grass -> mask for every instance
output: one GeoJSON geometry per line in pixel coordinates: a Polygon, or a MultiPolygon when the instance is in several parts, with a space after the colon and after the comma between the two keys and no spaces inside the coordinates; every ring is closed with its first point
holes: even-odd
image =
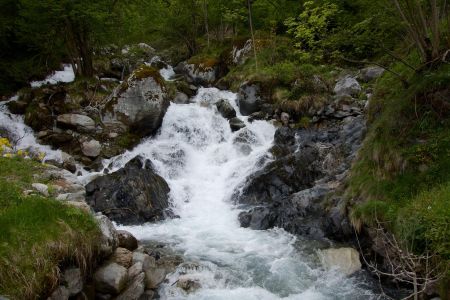
{"type": "MultiPolygon", "coordinates": [[[[449,104],[450,67],[444,65],[436,70],[429,70],[418,74],[399,63],[392,68],[410,83],[406,89],[394,75],[386,74],[377,83],[374,97],[371,101],[369,116],[369,129],[358,159],[352,169],[348,187],[347,194],[352,201],[351,220],[358,229],[364,224],[371,226],[378,220],[410,249],[418,254],[428,250],[437,254],[443,266],[450,266],[450,110],[446,108],[449,104]]],[[[408,58],[412,64],[417,60],[414,54],[408,58]]]]}
{"type": "Polygon", "coordinates": [[[33,175],[41,173],[45,166],[34,161],[17,158],[0,158],[0,294],[13,299],[33,299],[41,297],[46,297],[45,293],[56,287],[60,268],[66,265],[76,265],[86,272],[94,258],[99,232],[97,225],[92,216],[78,209],[66,205],[59,201],[34,195],[24,196],[23,190],[31,188],[31,183],[37,181],[33,175]]]}

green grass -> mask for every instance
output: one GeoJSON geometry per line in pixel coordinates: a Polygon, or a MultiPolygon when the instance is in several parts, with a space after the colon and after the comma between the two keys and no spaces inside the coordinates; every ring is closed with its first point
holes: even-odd
{"type": "MultiPolygon", "coordinates": [[[[410,249],[418,253],[429,250],[437,254],[444,266],[450,263],[450,111],[437,108],[435,100],[439,97],[438,106],[444,107],[449,103],[450,67],[445,65],[436,70],[429,70],[418,74],[399,63],[392,68],[409,81],[409,88],[404,88],[396,76],[387,73],[377,83],[374,97],[371,102],[369,117],[369,129],[358,159],[352,169],[348,187],[347,194],[353,202],[351,216],[353,224],[358,228],[364,224],[371,226],[379,221],[410,249]]],[[[411,54],[410,63],[414,63],[418,59],[411,54]]]]}
{"type": "Polygon", "coordinates": [[[67,265],[77,265],[85,271],[94,259],[99,232],[95,221],[92,216],[78,209],[66,205],[58,201],[38,196],[23,196],[23,189],[29,189],[34,181],[33,174],[39,174],[45,166],[35,162],[18,158],[0,158],[0,294],[15,299],[31,299],[48,296],[44,294],[53,289],[57,283],[60,267],[67,265]]]}

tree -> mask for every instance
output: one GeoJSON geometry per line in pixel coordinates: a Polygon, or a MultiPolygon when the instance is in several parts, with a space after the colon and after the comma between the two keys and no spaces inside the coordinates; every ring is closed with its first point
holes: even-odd
{"type": "Polygon", "coordinates": [[[391,0],[397,10],[407,30],[409,38],[412,40],[421,57],[423,65],[435,65],[445,60],[445,57],[450,50],[450,4],[445,0],[430,0],[426,1],[414,0],[391,0]]]}
{"type": "Polygon", "coordinates": [[[26,42],[39,48],[43,52],[54,51],[55,47],[60,47],[64,45],[66,55],[68,56],[80,76],[93,76],[93,69],[92,58],[94,46],[100,42],[108,30],[114,17],[113,13],[117,0],[100,0],[96,1],[82,0],[63,0],[57,1],[45,0],[41,1],[27,0],[19,0],[19,18],[17,22],[18,27],[17,32],[22,42],[26,42]]]}

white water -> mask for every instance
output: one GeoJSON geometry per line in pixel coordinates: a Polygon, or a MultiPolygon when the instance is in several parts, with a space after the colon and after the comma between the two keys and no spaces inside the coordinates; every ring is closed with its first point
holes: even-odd
{"type": "Polygon", "coordinates": [[[65,68],[61,71],[56,71],[54,72],[45,79],[41,81],[34,81],[30,83],[33,88],[40,87],[43,85],[48,84],[53,85],[61,82],[66,83],[73,82],[75,79],[75,74],[72,65],[68,64],[64,64],[63,67],[65,68]]]}
{"type": "Polygon", "coordinates": [[[26,150],[31,153],[38,155],[41,153],[45,154],[44,160],[52,160],[61,161],[61,151],[57,150],[52,150],[51,147],[44,145],[40,145],[36,140],[32,128],[24,124],[24,116],[11,114],[6,106],[7,102],[15,101],[19,98],[15,96],[8,101],[0,103],[0,136],[3,131],[7,132],[7,136],[11,141],[16,149],[26,150]]]}
{"type": "Polygon", "coordinates": [[[280,229],[257,231],[241,228],[238,221],[239,211],[231,201],[232,194],[244,182],[246,177],[261,167],[261,163],[270,159],[267,153],[272,144],[275,128],[267,122],[257,121],[249,124],[244,116],[247,128],[233,134],[226,120],[219,115],[213,103],[221,99],[227,99],[236,108],[234,93],[205,88],[201,90],[191,104],[171,104],[164,119],[161,131],[155,138],[144,141],[132,151],[105,163],[114,171],[137,155],[151,159],[158,171],[167,181],[171,189],[171,197],[174,212],[181,218],[168,220],[155,224],[121,227],[131,232],[141,240],[153,240],[169,244],[176,250],[183,254],[186,260],[199,263],[201,268],[187,271],[191,279],[199,280],[202,287],[191,295],[176,287],[176,281],[182,269],[168,276],[168,281],[159,290],[163,299],[364,299],[375,297],[371,292],[357,286],[358,280],[343,277],[338,272],[321,270],[314,252],[299,249],[311,249],[307,241],[302,241],[280,229]],[[248,144],[236,143],[235,138],[247,130],[248,144]]]}

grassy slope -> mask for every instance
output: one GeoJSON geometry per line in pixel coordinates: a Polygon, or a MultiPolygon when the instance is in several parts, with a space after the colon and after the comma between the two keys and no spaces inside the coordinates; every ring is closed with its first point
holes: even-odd
{"type": "Polygon", "coordinates": [[[93,257],[99,232],[94,219],[88,214],[78,209],[67,206],[55,200],[37,196],[23,196],[23,190],[30,189],[32,183],[38,181],[33,178],[33,174],[39,174],[45,166],[34,161],[17,158],[0,158],[0,295],[4,295],[14,299],[31,299],[36,298],[52,288],[57,283],[59,267],[65,264],[75,264],[86,270],[87,265],[93,257]]]}
{"type": "MultiPolygon", "coordinates": [[[[373,225],[376,220],[384,221],[387,226],[399,239],[412,246],[413,250],[419,253],[428,248],[438,254],[444,266],[450,264],[450,123],[448,107],[440,110],[434,101],[439,98],[443,107],[450,105],[450,66],[442,66],[439,70],[425,72],[418,75],[400,63],[393,68],[411,83],[406,90],[394,75],[387,74],[378,81],[369,114],[369,130],[358,160],[353,168],[349,184],[348,194],[355,201],[351,217],[357,228],[363,224],[373,225]]],[[[415,57],[409,57],[411,64],[415,61],[415,57]]]]}

